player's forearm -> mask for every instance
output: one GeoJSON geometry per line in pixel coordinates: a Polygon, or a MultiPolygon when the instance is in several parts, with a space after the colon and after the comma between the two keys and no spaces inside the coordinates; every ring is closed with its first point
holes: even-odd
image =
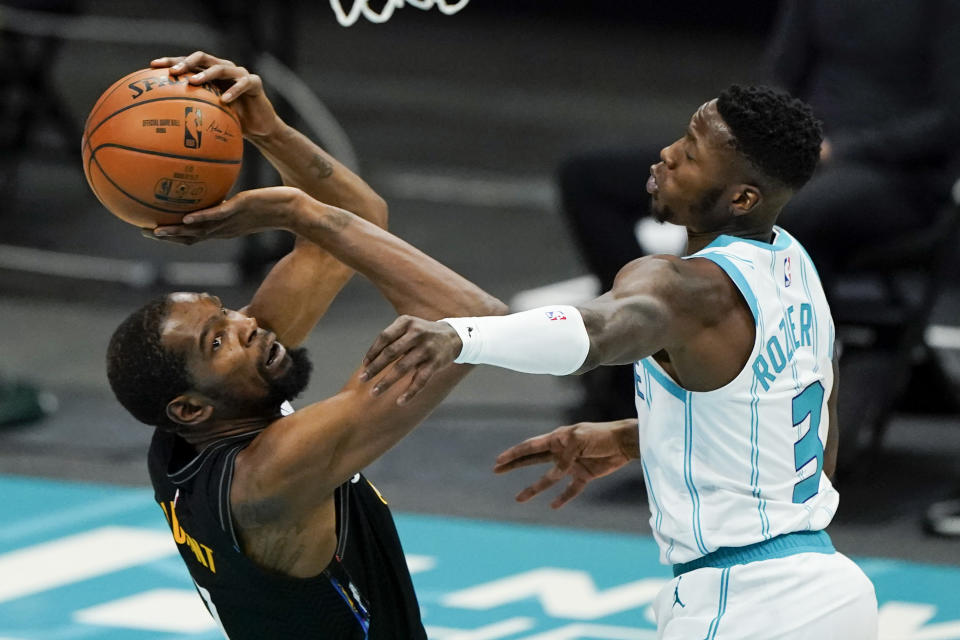
{"type": "Polygon", "coordinates": [[[652,354],[660,349],[661,332],[656,328],[665,323],[658,306],[646,300],[621,301],[605,296],[577,308],[569,305],[547,306],[499,317],[456,317],[443,319],[453,330],[440,332],[449,337],[448,344],[458,349],[452,361],[462,364],[486,364],[525,373],[546,374],[561,376],[585,372],[602,365],[627,363],[652,354]],[[457,338],[460,344],[455,345],[449,341],[457,338]]]}
{"type": "Polygon", "coordinates": [[[269,135],[248,138],[280,173],[285,184],[299,188],[317,200],[349,211],[381,227],[387,227],[387,206],[384,200],[358,176],[301,133],[277,118],[277,125],[269,135]]]}
{"type": "Polygon", "coordinates": [[[320,246],[345,264],[366,276],[384,295],[399,313],[434,319],[446,316],[469,315],[498,315],[506,312],[506,305],[450,269],[407,243],[348,211],[336,208],[307,197],[300,197],[295,205],[290,228],[300,236],[320,246]]]}
{"type": "Polygon", "coordinates": [[[590,302],[580,307],[590,344],[590,349],[580,373],[599,366],[629,363],[651,355],[664,347],[670,321],[668,311],[661,302],[649,296],[634,296],[624,299],[612,298],[590,302]]]}
{"type": "Polygon", "coordinates": [[[616,422],[613,430],[617,438],[622,453],[627,457],[631,459],[638,459],[640,456],[639,441],[638,422],[637,418],[628,418],[616,422]]]}

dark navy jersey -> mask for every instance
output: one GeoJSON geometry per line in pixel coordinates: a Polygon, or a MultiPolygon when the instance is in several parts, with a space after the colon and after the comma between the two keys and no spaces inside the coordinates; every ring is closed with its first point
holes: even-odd
{"type": "Polygon", "coordinates": [[[389,509],[379,492],[359,473],[335,491],[338,546],[331,562],[317,577],[295,578],[259,567],[243,554],[231,518],[229,497],[236,455],[252,441],[256,433],[220,439],[197,453],[178,436],[156,430],[149,450],[149,470],[157,501],[166,517],[179,551],[209,612],[231,640],[295,639],[342,640],[427,640],[403,551],[389,509]]]}

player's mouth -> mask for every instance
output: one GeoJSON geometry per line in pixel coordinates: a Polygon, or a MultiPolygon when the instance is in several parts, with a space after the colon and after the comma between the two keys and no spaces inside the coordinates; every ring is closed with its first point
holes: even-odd
{"type": "Polygon", "coordinates": [[[277,340],[276,335],[272,333],[267,334],[262,365],[263,370],[271,377],[275,377],[284,370],[287,359],[287,352],[284,346],[277,340]]]}
{"type": "Polygon", "coordinates": [[[656,197],[659,191],[659,186],[656,174],[655,169],[657,165],[652,165],[650,169],[650,176],[646,183],[646,191],[653,196],[656,197]]]}

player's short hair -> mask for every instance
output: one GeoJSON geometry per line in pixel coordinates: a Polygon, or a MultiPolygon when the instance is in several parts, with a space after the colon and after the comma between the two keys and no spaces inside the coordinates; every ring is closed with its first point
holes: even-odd
{"type": "Polygon", "coordinates": [[[818,163],[822,136],[821,123],[815,118],[809,105],[785,93],[763,86],[748,86],[732,85],[720,94],[717,101],[718,112],[734,135],[733,146],[764,174],[796,191],[810,179],[818,163]]]}
{"type": "Polygon", "coordinates": [[[118,401],[140,422],[166,429],[174,429],[177,425],[167,416],[166,407],[170,400],[192,388],[193,383],[187,369],[185,356],[165,348],[161,342],[161,327],[170,310],[169,296],[163,295],[153,299],[132,313],[121,323],[112,336],[107,351],[107,374],[110,385],[118,401]]]}

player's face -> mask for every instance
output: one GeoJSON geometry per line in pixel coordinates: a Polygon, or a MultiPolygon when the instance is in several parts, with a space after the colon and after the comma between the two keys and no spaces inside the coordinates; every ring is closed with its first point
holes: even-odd
{"type": "Polygon", "coordinates": [[[260,328],[255,318],[224,308],[218,298],[206,294],[176,293],[170,296],[170,311],[161,328],[163,346],[184,353],[196,389],[223,405],[217,410],[220,416],[235,414],[242,416],[249,413],[275,409],[283,400],[291,399],[302,391],[309,379],[310,365],[303,349],[289,351],[277,341],[275,334],[260,328]]]}
{"type": "Polygon", "coordinates": [[[646,187],[651,196],[651,210],[655,219],[685,226],[695,231],[708,231],[721,226],[728,216],[724,195],[728,185],[736,181],[735,167],[739,166],[739,158],[730,144],[732,137],[716,106],[716,99],[702,105],[692,117],[684,136],[660,151],[661,161],[651,167],[646,187]]]}

